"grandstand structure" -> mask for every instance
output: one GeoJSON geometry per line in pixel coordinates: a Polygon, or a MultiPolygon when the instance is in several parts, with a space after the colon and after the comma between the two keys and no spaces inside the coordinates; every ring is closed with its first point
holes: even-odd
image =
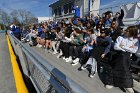
{"type": "Polygon", "coordinates": [[[96,15],[100,12],[96,10],[99,10],[100,2],[100,0],[57,0],[57,1],[49,5],[50,8],[51,6],[52,14],[52,15],[55,20],[59,20],[65,18],[69,18],[74,17],[75,13],[75,10],[72,8],[77,7],[78,9],[77,8],[78,12],[77,10],[78,14],[79,15],[81,15],[78,17],[83,17],[88,14],[91,13],[89,12],[95,10],[97,11],[93,13],[96,15]]]}
{"type": "Polygon", "coordinates": [[[48,6],[51,8],[53,20],[60,20],[66,18],[71,18],[75,16],[75,14],[76,14],[74,9],[72,8],[77,6],[79,8],[78,12],[81,18],[85,16],[86,15],[94,14],[94,16],[100,15],[100,16],[107,11],[113,11],[113,14],[117,13],[115,12],[120,12],[121,7],[125,12],[125,15],[123,19],[123,21],[126,27],[127,26],[132,25],[138,23],[140,20],[140,15],[139,17],[140,9],[140,2],[131,3],[123,5],[119,5],[111,7],[110,6],[106,8],[101,9],[100,6],[101,0],[58,0],[48,6]]]}
{"type": "MultiPolygon", "coordinates": [[[[125,14],[123,20],[124,25],[127,26],[133,25],[137,26],[140,32],[140,2],[110,7],[102,9],[99,8],[100,4],[100,0],[58,0],[48,6],[52,8],[52,17],[38,17],[38,23],[35,31],[33,25],[32,31],[29,30],[29,32],[33,32],[27,34],[22,32],[22,39],[21,41],[12,34],[11,30],[5,31],[0,29],[0,50],[2,54],[0,56],[0,70],[1,68],[0,76],[1,74],[0,81],[0,93],[16,93],[14,92],[23,93],[28,93],[25,86],[23,89],[24,82],[28,89],[29,93],[121,93],[128,92],[125,89],[114,87],[111,89],[106,89],[105,84],[106,86],[106,77],[111,72],[108,72],[112,70],[109,65],[103,62],[97,66],[96,72],[92,78],[90,75],[91,73],[89,69],[81,71],[81,62],[75,65],[71,61],[67,62],[65,57],[58,58],[58,54],[51,48],[47,48],[46,44],[46,37],[49,34],[44,33],[44,37],[42,33],[41,39],[45,41],[44,43],[37,42],[38,34],[38,29],[41,23],[42,30],[49,30],[51,34],[49,37],[54,35],[54,27],[58,27],[55,22],[66,18],[78,17],[82,18],[86,15],[94,14],[94,16],[99,16],[103,18],[102,14],[108,11],[112,11],[114,16],[115,12],[120,12],[120,9],[123,9],[125,14]],[[14,76],[12,73],[12,71],[17,74],[14,76]],[[46,22],[48,22],[48,26],[46,29],[46,22]],[[20,83],[16,81],[25,81],[20,83]],[[14,65],[18,65],[19,63],[19,68],[14,65]],[[23,80],[21,77],[18,76],[23,76],[23,80]],[[33,34],[36,34],[34,38],[33,34]],[[21,92],[18,91],[19,88],[21,92]],[[49,28],[52,27],[52,30],[49,28]],[[20,67],[21,73],[19,70],[20,67]],[[37,31],[37,33],[34,32],[37,31]],[[8,45],[7,43],[8,40],[8,45]],[[40,46],[37,45],[42,45],[40,46]]],[[[137,60],[130,59],[132,63],[130,69],[132,73],[135,93],[140,93],[140,55],[138,51],[138,56],[137,60]]],[[[66,50],[71,51],[69,46],[68,48],[65,41],[63,42],[63,37],[61,41],[61,39],[56,39],[55,37],[48,40],[54,43],[52,45],[57,42],[62,42],[62,46],[67,47],[66,50]]],[[[79,30],[79,26],[75,26],[74,30],[79,30]]],[[[84,25],[81,29],[85,30],[84,25]]],[[[67,20],[65,20],[68,24],[67,20]]],[[[63,28],[63,26],[59,27],[63,28]]],[[[68,26],[65,27],[68,28],[68,26]]],[[[57,44],[54,45],[57,46],[57,44]]],[[[84,56],[81,57],[84,58],[84,56]]]]}
{"type": "Polygon", "coordinates": [[[114,16],[116,12],[120,12],[121,9],[125,10],[124,11],[124,15],[123,22],[125,26],[135,25],[139,23],[140,21],[140,2],[132,2],[134,3],[120,4],[122,5],[112,6],[111,7],[109,6],[104,8],[100,8],[99,10],[92,9],[90,12],[90,15],[92,13],[96,13],[96,11],[99,11],[99,15],[102,16],[102,14],[108,11],[111,11],[113,14],[114,16]]]}

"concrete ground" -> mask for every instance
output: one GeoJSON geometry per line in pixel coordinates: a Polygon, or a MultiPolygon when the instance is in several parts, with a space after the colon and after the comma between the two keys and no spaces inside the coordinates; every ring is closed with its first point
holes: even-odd
{"type": "Polygon", "coordinates": [[[6,37],[4,33],[0,33],[0,93],[16,93],[15,82],[14,80],[12,68],[10,59],[8,47],[6,37]]]}

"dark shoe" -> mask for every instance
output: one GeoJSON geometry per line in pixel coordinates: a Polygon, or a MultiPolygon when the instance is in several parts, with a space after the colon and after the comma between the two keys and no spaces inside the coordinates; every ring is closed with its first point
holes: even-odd
{"type": "Polygon", "coordinates": [[[82,66],[77,69],[80,71],[85,70],[87,68],[83,66],[82,66]]]}
{"type": "Polygon", "coordinates": [[[80,71],[84,70],[88,68],[89,69],[91,69],[91,65],[87,64],[89,65],[84,66],[84,65],[77,69],[80,71]]]}
{"type": "Polygon", "coordinates": [[[80,68],[79,66],[78,71],[82,71],[81,66],[80,68]]]}
{"type": "Polygon", "coordinates": [[[28,45],[31,47],[34,45],[30,44],[28,45]]]}

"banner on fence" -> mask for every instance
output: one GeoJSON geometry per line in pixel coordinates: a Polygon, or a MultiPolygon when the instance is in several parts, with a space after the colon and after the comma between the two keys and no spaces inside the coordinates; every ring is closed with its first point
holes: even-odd
{"type": "Polygon", "coordinates": [[[134,4],[130,4],[124,5],[121,7],[124,11],[125,15],[124,14],[124,18],[139,18],[140,16],[140,3],[136,3],[134,4]]]}

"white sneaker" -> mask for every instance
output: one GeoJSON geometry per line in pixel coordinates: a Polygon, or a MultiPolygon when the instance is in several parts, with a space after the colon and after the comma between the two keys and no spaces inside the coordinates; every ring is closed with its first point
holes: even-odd
{"type": "Polygon", "coordinates": [[[65,37],[66,40],[70,42],[71,41],[73,40],[71,38],[65,37]]]}
{"type": "Polygon", "coordinates": [[[95,76],[95,72],[91,72],[89,76],[91,78],[93,78],[95,76]]]}
{"type": "Polygon", "coordinates": [[[114,87],[111,85],[106,85],[105,88],[110,89],[114,87]]]}
{"type": "Polygon", "coordinates": [[[66,61],[70,58],[65,58],[65,62],[66,61]]]}
{"type": "Polygon", "coordinates": [[[126,88],[124,89],[130,93],[134,93],[134,92],[133,88],[126,88]]]}
{"type": "Polygon", "coordinates": [[[37,48],[38,46],[39,48],[43,46],[39,44],[37,44],[37,48]]]}
{"type": "Polygon", "coordinates": [[[64,57],[61,59],[65,60],[67,58],[64,57]]]}
{"type": "Polygon", "coordinates": [[[86,68],[87,67],[81,66],[81,70],[85,70],[86,68]]]}
{"type": "Polygon", "coordinates": [[[67,63],[70,62],[74,61],[72,59],[72,57],[69,57],[68,60],[66,60],[67,63]]]}
{"type": "Polygon", "coordinates": [[[25,41],[29,42],[31,40],[28,39],[25,41]]]}
{"type": "Polygon", "coordinates": [[[48,53],[52,54],[52,50],[50,49],[49,48],[48,53]]]}
{"type": "Polygon", "coordinates": [[[31,42],[30,40],[29,44],[33,44],[32,40],[31,42]]]}
{"type": "Polygon", "coordinates": [[[77,58],[72,62],[75,63],[79,62],[79,58],[77,58]]]}
{"type": "Polygon", "coordinates": [[[57,58],[59,58],[64,54],[59,53],[61,54],[58,54],[57,58]]]}
{"type": "Polygon", "coordinates": [[[37,44],[36,47],[37,47],[41,44],[37,44]]]}
{"type": "Polygon", "coordinates": [[[58,53],[59,52],[54,51],[52,54],[54,55],[58,53]]]}
{"type": "Polygon", "coordinates": [[[41,45],[37,46],[40,48],[43,46],[41,45]]]}
{"type": "Polygon", "coordinates": [[[21,41],[24,41],[25,39],[26,38],[22,38],[21,41]]]}
{"type": "Polygon", "coordinates": [[[78,62],[76,62],[74,63],[73,61],[72,66],[74,66],[78,64],[78,62]]]}

